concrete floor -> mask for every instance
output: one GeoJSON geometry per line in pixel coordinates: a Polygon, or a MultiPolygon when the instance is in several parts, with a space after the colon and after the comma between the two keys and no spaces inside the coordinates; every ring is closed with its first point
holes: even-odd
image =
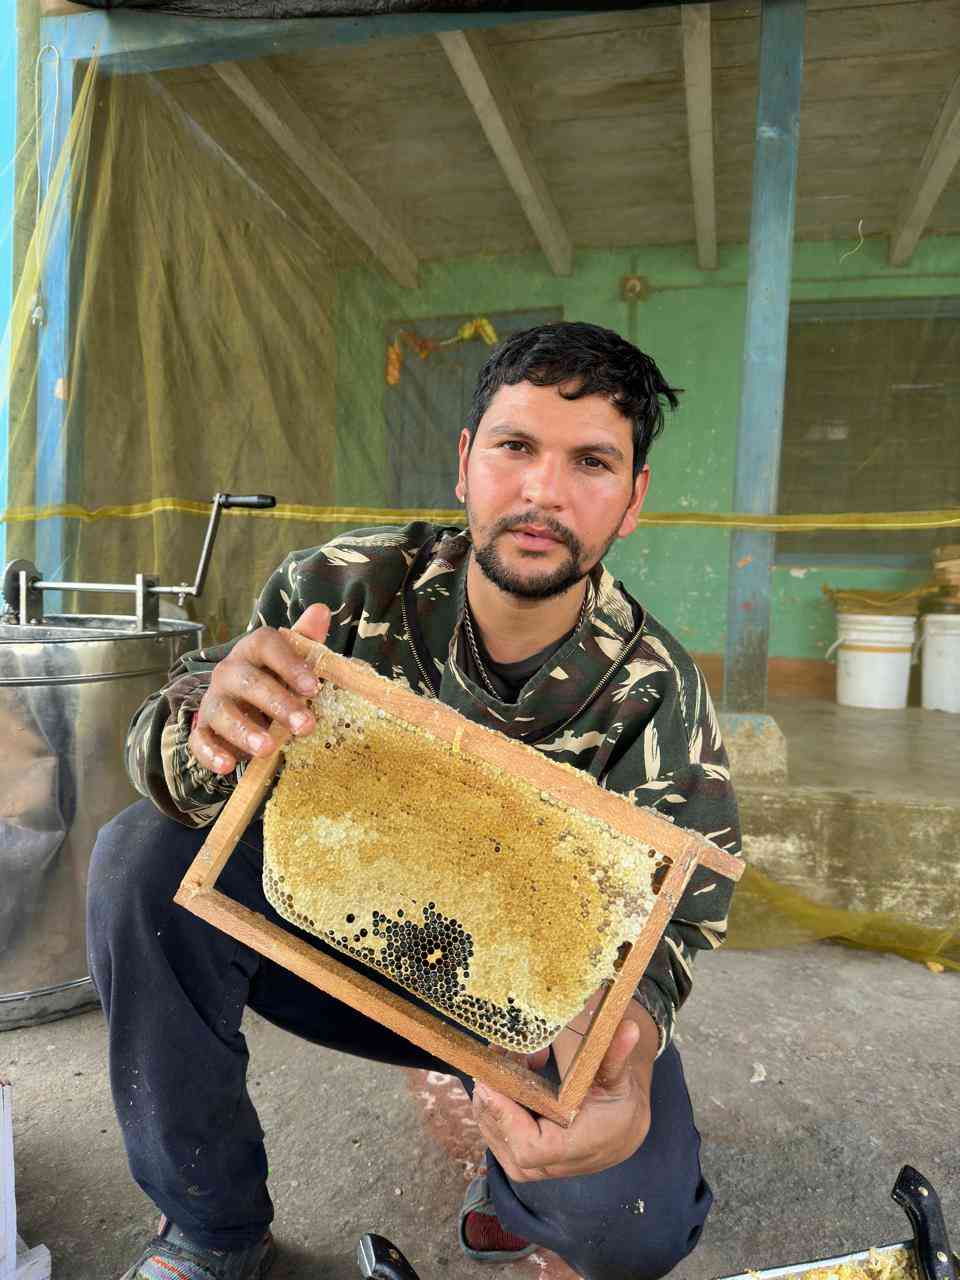
{"type": "MultiPolygon", "coordinates": [[[[704,1167],[718,1200],[698,1251],[675,1273],[680,1280],[696,1280],[839,1253],[906,1237],[906,1220],[888,1197],[901,1163],[913,1163],[939,1187],[956,1245],[960,1238],[960,1018],[960,974],[937,974],[902,960],[823,945],[782,952],[718,954],[701,959],[694,993],[682,1017],[679,1038],[705,1144],[704,1167]]],[[[394,1238],[426,1280],[491,1274],[461,1258],[453,1231],[465,1179],[478,1153],[465,1133],[448,1083],[323,1052],[250,1016],[251,1090],[268,1136],[281,1256],[275,1280],[347,1280],[358,1275],[351,1257],[359,1234],[372,1228],[394,1238]]],[[[129,1178],[108,1095],[103,1019],[94,1011],[64,1021],[0,1033],[0,1074],[13,1079],[20,1229],[29,1244],[46,1243],[54,1255],[54,1278],[105,1280],[120,1275],[151,1228],[154,1211],[129,1178]]],[[[551,1280],[572,1273],[539,1254],[532,1261],[500,1271],[507,1280],[551,1280]]]]}
{"type": "Polygon", "coordinates": [[[799,700],[770,702],[769,710],[787,740],[788,781],[789,785],[870,794],[887,800],[926,801],[960,805],[960,715],[909,707],[895,711],[842,707],[831,701],[799,700]]]}
{"type": "MultiPolygon", "coordinates": [[[[703,959],[678,1035],[705,1143],[704,1166],[718,1199],[699,1250],[677,1271],[678,1280],[697,1280],[833,1254],[905,1237],[907,1223],[888,1195],[901,1163],[914,1163],[939,1186],[956,1246],[960,1243],[960,1018],[960,974],[937,975],[905,961],[825,945],[780,952],[723,953],[703,959]]],[[[281,1255],[275,1278],[352,1279],[355,1242],[365,1229],[393,1237],[427,1280],[486,1274],[463,1259],[455,1243],[455,1223],[463,1188],[481,1158],[458,1087],[446,1078],[401,1072],[320,1051],[251,1016],[246,1027],[251,1051],[251,1091],[267,1131],[281,1255]]],[[[77,1280],[105,1280],[121,1274],[153,1224],[154,1210],[129,1178],[108,1095],[103,1020],[96,1012],[41,1026],[0,1033],[0,1075],[13,1079],[20,1233],[54,1252],[54,1275],[77,1280]]],[[[793,842],[786,851],[794,875],[804,868],[801,811],[811,810],[811,885],[844,880],[823,868],[829,825],[820,810],[833,804],[847,814],[840,844],[854,858],[856,826],[880,803],[886,828],[915,859],[925,847],[956,871],[956,839],[921,840],[915,833],[898,836],[899,809],[930,809],[948,836],[960,805],[960,717],[914,709],[885,713],[800,701],[770,706],[788,742],[789,785],[779,796],[757,795],[759,807],[769,821],[773,801],[794,806],[782,818],[793,842]]],[[[540,1256],[500,1272],[508,1280],[565,1280],[573,1274],[554,1257],[540,1256]]],[[[875,879],[884,840],[880,828],[864,841],[875,879]]],[[[747,855],[758,862],[764,840],[784,841],[772,828],[747,855]]],[[[894,900],[905,910],[906,895],[894,884],[894,900]]],[[[749,817],[749,789],[741,797],[749,817]]]]}

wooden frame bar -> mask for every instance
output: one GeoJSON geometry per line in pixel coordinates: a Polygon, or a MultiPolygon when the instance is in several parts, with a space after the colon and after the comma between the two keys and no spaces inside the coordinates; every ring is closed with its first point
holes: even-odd
{"type": "Polygon", "coordinates": [[[557,276],[569,276],[573,268],[573,249],[570,239],[512,100],[509,88],[500,72],[495,55],[482,31],[457,30],[438,34],[438,38],[461,84],[506,179],[514,192],[552,270],[557,276]]]}
{"type": "Polygon", "coordinates": [[[714,270],[718,266],[712,75],[711,11],[709,3],[686,3],[681,8],[681,20],[689,161],[696,233],[698,266],[704,270],[714,270]]]}
{"type": "Polygon", "coordinates": [[[225,896],[214,885],[271,784],[289,733],[275,723],[270,731],[277,748],[270,756],[252,761],[184,877],[174,901],[250,947],[450,1064],[563,1126],[572,1122],[594,1077],[601,1060],[694,869],[701,863],[737,880],[744,864],[698,835],[595,785],[588,779],[491,730],[467,720],[439,701],[418,696],[400,684],[384,680],[365,664],[334,654],[324,646],[291,632],[290,640],[320,678],[364,697],[388,713],[513,776],[520,775],[536,787],[650,845],[671,863],[650,915],[594,1013],[589,1028],[560,1086],[553,1086],[501,1049],[488,1046],[353,969],[225,896]]]}
{"type": "Polygon", "coordinates": [[[908,263],[943,192],[960,163],[960,75],[948,93],[914,179],[902,202],[889,242],[889,264],[897,268],[908,263]]]}
{"type": "Polygon", "coordinates": [[[380,266],[403,288],[417,288],[419,260],[403,237],[347,170],[338,156],[316,133],[313,123],[289,92],[281,79],[264,60],[246,64],[221,61],[214,64],[215,71],[238,98],[336,216],[364,243],[380,266]]]}

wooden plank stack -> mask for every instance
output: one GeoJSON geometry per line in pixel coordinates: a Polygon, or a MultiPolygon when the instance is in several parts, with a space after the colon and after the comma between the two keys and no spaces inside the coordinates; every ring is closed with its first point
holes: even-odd
{"type": "Polygon", "coordinates": [[[937,603],[941,609],[944,604],[960,609],[960,543],[935,548],[933,552],[934,576],[942,591],[937,603]]]}

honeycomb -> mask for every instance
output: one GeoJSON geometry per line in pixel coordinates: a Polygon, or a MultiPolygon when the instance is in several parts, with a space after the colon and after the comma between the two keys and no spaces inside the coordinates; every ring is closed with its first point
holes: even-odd
{"type": "MultiPolygon", "coordinates": [[[[869,1250],[866,1257],[854,1256],[846,1260],[838,1259],[822,1264],[813,1263],[790,1270],[790,1280],[921,1280],[917,1267],[915,1255],[911,1249],[900,1247],[895,1249],[869,1250]]],[[[753,1280],[761,1280],[761,1273],[751,1270],[747,1275],[753,1280]]]]}
{"type": "Polygon", "coordinates": [[[325,682],[312,705],[319,727],[310,737],[291,740],[264,818],[264,890],[281,917],[384,975],[432,1007],[495,1045],[528,1053],[549,1044],[601,983],[615,975],[621,947],[639,936],[669,863],[649,846],[387,712],[358,695],[325,682]]]}

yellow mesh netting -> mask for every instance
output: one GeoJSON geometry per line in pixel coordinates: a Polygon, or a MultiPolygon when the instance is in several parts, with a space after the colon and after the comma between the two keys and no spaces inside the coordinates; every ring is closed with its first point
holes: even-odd
{"type": "MultiPolygon", "coordinates": [[[[494,338],[549,318],[599,319],[656,351],[659,302],[620,290],[632,253],[629,228],[591,241],[592,212],[571,159],[545,133],[552,100],[525,101],[527,121],[584,249],[569,282],[558,283],[544,266],[535,237],[504,182],[437,40],[422,36],[228,62],[108,75],[95,58],[76,66],[72,106],[48,166],[41,144],[53,118],[44,99],[40,121],[32,107],[40,73],[66,50],[50,47],[31,5],[21,34],[16,204],[13,221],[16,291],[5,333],[11,375],[0,391],[9,416],[6,557],[37,558],[41,532],[62,527],[58,562],[39,565],[45,576],[127,582],[138,569],[174,583],[193,579],[209,497],[217,490],[277,495],[274,512],[227,513],[197,615],[220,640],[242,628],[258,588],[290,548],[314,545],[347,528],[422,518],[458,522],[449,479],[467,386],[494,338]],[[59,348],[54,331],[66,305],[70,320],[59,348]],[[459,181],[458,199],[442,205],[437,194],[459,181]],[[396,174],[412,175],[400,195],[396,174]]],[[[750,870],[739,889],[732,933],[734,945],[769,946],[829,937],[960,968],[958,931],[929,929],[887,916],[833,910],[750,870]]],[[[714,537],[687,558],[724,576],[727,529],[944,529],[960,526],[957,506],[898,512],[877,499],[871,511],[772,516],[727,513],[732,450],[722,475],[700,459],[674,503],[645,513],[641,524],[683,537],[714,537]]],[[[687,330],[684,318],[668,375],[695,388],[704,345],[725,343],[724,323],[687,330]]],[[[586,20],[570,18],[491,38],[507,62],[544,35],[561,47],[569,32],[594,34],[586,20]]],[[[735,433],[735,397],[719,423],[702,407],[679,421],[695,439],[735,433]]],[[[599,193],[621,199],[623,153],[611,144],[599,193]]],[[[650,12],[616,20],[639,30],[674,19],[650,12]]],[[[595,117],[607,88],[599,64],[590,90],[595,117]]],[[[570,126],[582,151],[590,145],[577,102],[570,126]]],[[[594,31],[616,41],[618,28],[609,16],[594,31]]],[[[726,368],[740,361],[733,346],[715,358],[726,368]]],[[[709,295],[712,316],[723,288],[709,295]]]]}
{"type": "Polygon", "coordinates": [[[953,926],[937,929],[899,918],[894,912],[852,911],[817,903],[795,889],[779,884],[761,871],[748,865],[738,886],[730,921],[729,945],[737,948],[752,949],[795,945],[828,939],[876,951],[889,952],[938,968],[960,971],[960,928],[953,926]]]}

